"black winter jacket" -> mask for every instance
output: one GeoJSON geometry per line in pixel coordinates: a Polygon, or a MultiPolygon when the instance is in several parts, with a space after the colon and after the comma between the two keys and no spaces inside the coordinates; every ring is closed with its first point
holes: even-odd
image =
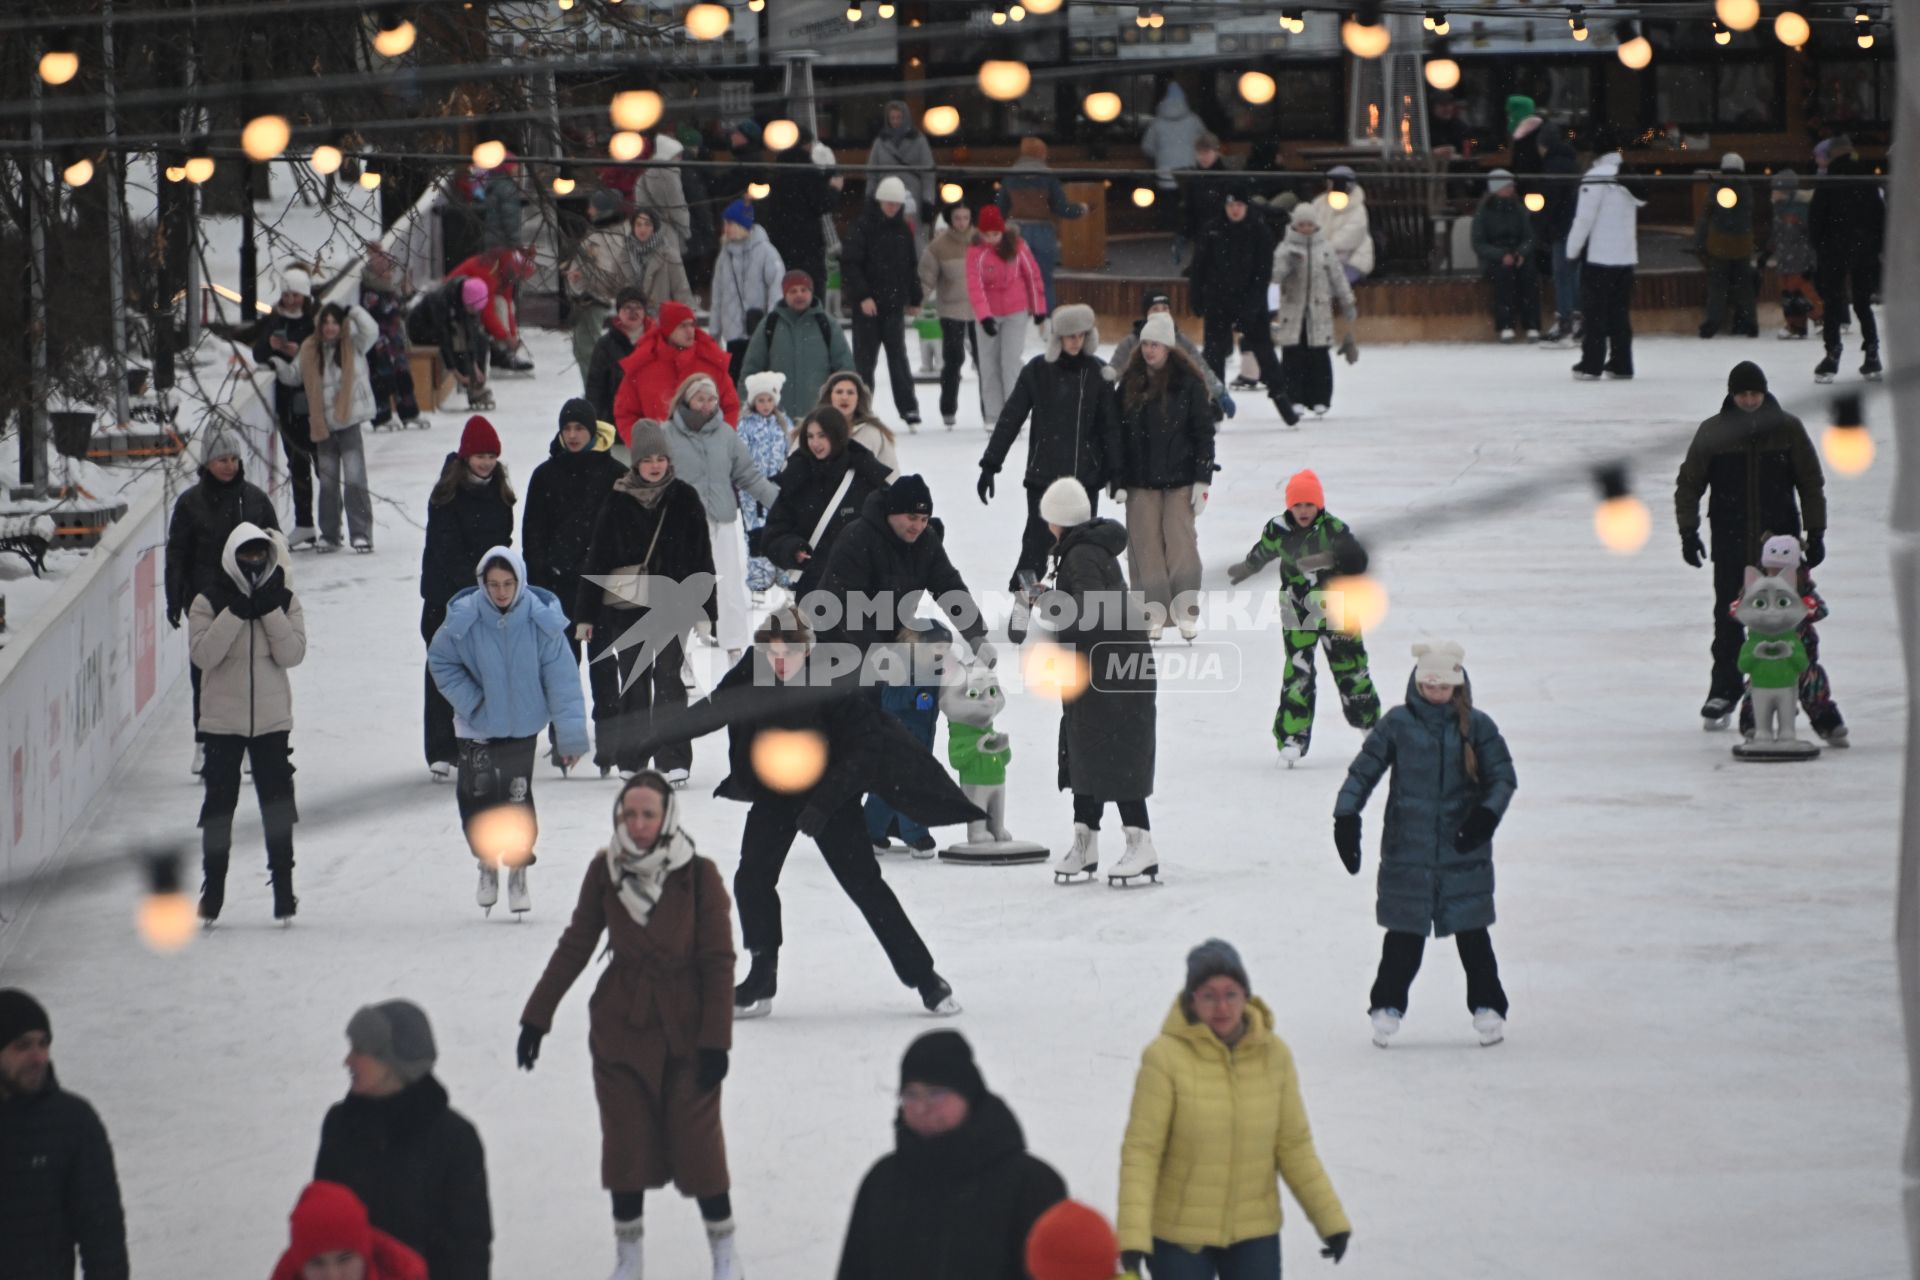
{"type": "Polygon", "coordinates": [[[860,444],[851,441],[839,455],[820,461],[804,446],[790,455],[775,481],[780,491],[763,527],[752,536],[759,553],[781,568],[801,571],[794,589],[796,596],[803,599],[821,584],[839,534],[858,519],[869,496],[888,487],[888,467],[860,444]],[[809,542],[841,480],[851,469],[853,478],[816,546],[809,542]],[[802,550],[810,554],[804,565],[797,557],[802,550]]]}
{"type": "Polygon", "coordinates": [[[922,300],[913,235],[902,214],[886,218],[877,204],[869,203],[843,240],[841,254],[843,304],[852,309],[871,297],[882,311],[893,311],[918,306],[922,300]]]}
{"type": "Polygon", "coordinates": [[[943,600],[957,630],[971,643],[986,635],[985,622],[964,581],[946,553],[939,528],[931,523],[915,542],[906,543],[893,530],[887,518],[885,492],[870,494],[859,517],[834,542],[829,562],[819,589],[838,599],[845,611],[837,627],[830,628],[824,638],[857,645],[862,653],[896,636],[900,620],[915,616],[922,591],[938,602],[943,600]],[[869,597],[885,607],[874,609],[861,602],[869,597]]]}
{"type": "Polygon", "coordinates": [[[279,530],[277,514],[267,494],[244,479],[244,467],[229,484],[214,479],[204,466],[199,471],[199,482],[179,495],[170,520],[165,561],[165,596],[168,621],[177,626],[197,595],[209,593],[227,579],[221,563],[228,537],[239,524],[247,521],[265,530],[279,530]]]}
{"type": "Polygon", "coordinates": [[[1036,356],[1023,367],[1000,415],[981,461],[981,469],[998,473],[1029,414],[1032,420],[1024,484],[1042,488],[1061,476],[1074,475],[1091,492],[1115,476],[1120,456],[1119,416],[1107,365],[1085,349],[1078,355],[1036,356]]]}
{"type": "Polygon", "coordinates": [[[837,1280],[1027,1280],[1025,1241],[1037,1217],[1066,1197],[1065,1183],[1051,1167],[1027,1152],[1018,1122],[1001,1099],[989,1093],[972,1103],[967,1120],[957,1129],[934,1138],[922,1138],[896,1119],[896,1148],[871,1169],[859,1189],[837,1273],[837,1280]]]}
{"type": "Polygon", "coordinates": [[[520,545],[531,584],[553,592],[572,621],[591,621],[591,616],[573,611],[576,589],[603,504],[626,469],[609,454],[589,448],[570,454],[556,435],[548,460],[535,468],[528,482],[520,545]]]}
{"type": "Polygon", "coordinates": [[[130,1273],[122,1205],[110,1140],[96,1112],[81,1096],[61,1090],[51,1068],[40,1092],[0,1100],[0,1274],[12,1280],[70,1280],[75,1274],[76,1250],[85,1280],[126,1280],[130,1273]]]}
{"type": "Polygon", "coordinates": [[[1275,236],[1264,220],[1251,211],[1237,223],[1220,214],[1200,237],[1188,273],[1192,305],[1196,314],[1218,318],[1239,318],[1252,312],[1267,313],[1267,287],[1272,278],[1275,236]]]}
{"type": "Polygon", "coordinates": [[[479,316],[465,308],[461,295],[465,277],[455,277],[425,293],[407,314],[407,332],[413,344],[437,346],[447,367],[470,378],[476,373],[478,360],[489,352],[489,337],[479,316]],[[455,341],[456,332],[461,340],[455,341]]]}
{"type": "Polygon", "coordinates": [[[446,1089],[431,1074],[388,1098],[349,1096],[329,1109],[323,1127],[313,1178],[342,1183],[364,1202],[373,1226],[399,1239],[424,1257],[431,1280],[487,1280],[490,1272],[492,1229],[483,1147],[473,1124],[450,1108],[446,1089]]]}
{"type": "MultiPolygon", "coordinates": [[[[1835,268],[1857,254],[1882,252],[1885,232],[1886,206],[1879,186],[1861,181],[1818,186],[1812,198],[1809,213],[1809,233],[1819,265],[1835,268]]],[[[1870,176],[1872,168],[1855,154],[1837,158],[1829,165],[1829,176],[1870,176]]]]}
{"type": "MultiPolygon", "coordinates": [[[[263,316],[250,331],[253,358],[261,368],[270,368],[275,359],[297,368],[299,357],[285,355],[272,349],[271,340],[277,336],[299,346],[314,332],[318,308],[309,298],[302,314],[296,317],[288,317],[276,309],[263,316]]],[[[275,413],[283,424],[296,417],[308,417],[304,385],[289,385],[276,379],[274,385],[275,413]]]]}
{"type": "Polygon", "coordinates": [[[1165,489],[1210,483],[1215,467],[1215,420],[1204,376],[1186,354],[1176,349],[1169,353],[1167,380],[1163,397],[1129,387],[1129,375],[1123,372],[1119,392],[1121,448],[1119,488],[1165,489]]]}
{"type": "Polygon", "coordinates": [[[511,504],[505,500],[503,473],[497,469],[483,485],[468,484],[464,476],[449,501],[443,505],[429,504],[419,591],[428,611],[443,613],[452,595],[473,585],[480,557],[496,545],[511,545],[513,532],[511,504]]]}
{"type": "Polygon", "coordinates": [[[805,270],[816,276],[814,285],[817,295],[825,296],[825,280],[817,274],[825,269],[826,247],[823,217],[833,212],[839,199],[827,174],[813,164],[807,148],[797,147],[780,154],[778,166],[770,172],[770,194],[755,203],[756,223],[765,229],[771,242],[788,268],[805,270]]]}
{"type": "Polygon", "coordinates": [[[614,422],[614,403],[623,378],[622,362],[632,353],[635,344],[609,320],[605,330],[598,339],[592,353],[585,381],[585,398],[593,404],[599,421],[614,422]]]}
{"type": "Polygon", "coordinates": [[[1698,530],[1702,494],[1711,489],[1708,512],[1714,558],[1743,557],[1741,564],[1756,564],[1764,535],[1799,534],[1803,517],[1808,531],[1824,531],[1827,523],[1823,474],[1817,454],[1800,419],[1784,411],[1770,392],[1761,408],[1751,414],[1739,410],[1728,396],[1719,414],[1701,423],[1679,471],[1675,492],[1676,520],[1682,534],[1698,530]]]}
{"type": "Polygon", "coordinates": [[[1102,517],[1064,531],[1054,551],[1057,562],[1052,589],[1072,599],[1073,609],[1061,611],[1073,623],[1056,637],[1089,663],[1089,683],[1082,695],[1063,703],[1057,752],[1058,788],[1105,801],[1149,798],[1153,789],[1156,736],[1156,683],[1143,606],[1130,595],[1118,561],[1129,541],[1123,524],[1102,517]]]}
{"type": "MultiPolygon", "coordinates": [[[[650,575],[683,582],[696,573],[715,573],[708,523],[698,493],[684,481],[672,479],[653,508],[644,507],[634,496],[614,488],[600,507],[572,596],[561,598],[575,621],[601,623],[636,620],[640,611],[606,607],[602,587],[586,580],[586,576],[610,575],[623,566],[647,563],[650,575]]],[[[705,603],[706,616],[717,624],[717,596],[710,592],[705,603]]]]}

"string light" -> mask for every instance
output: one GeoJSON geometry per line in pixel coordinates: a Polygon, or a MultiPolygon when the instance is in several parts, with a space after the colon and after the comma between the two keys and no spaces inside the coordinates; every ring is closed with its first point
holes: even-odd
{"type": "Polygon", "coordinates": [[[196,185],[202,184],[211,178],[216,168],[215,161],[209,153],[210,147],[208,139],[204,135],[194,140],[184,166],[184,172],[186,179],[196,185]]]}
{"type": "Polygon", "coordinates": [[[768,150],[776,153],[788,150],[799,142],[801,130],[798,124],[790,119],[781,118],[770,121],[764,126],[762,135],[763,143],[768,150]]]}
{"type": "Polygon", "coordinates": [[[1156,194],[1151,187],[1135,187],[1131,194],[1132,203],[1137,207],[1143,209],[1151,207],[1155,203],[1156,194]]]}
{"type": "Polygon", "coordinates": [[[64,31],[56,31],[47,38],[47,46],[38,63],[38,74],[44,83],[54,86],[64,85],[76,77],[80,64],[80,59],[70,34],[64,31]]]}
{"type": "Polygon", "coordinates": [[[382,174],[379,161],[376,157],[369,156],[363,162],[362,171],[358,179],[359,185],[365,190],[370,192],[378,189],[382,181],[382,174]]]}
{"type": "Polygon", "coordinates": [[[1717,19],[1732,31],[1744,32],[1754,27],[1760,21],[1761,11],[1759,0],[1716,0],[1715,9],[1717,19]]]}
{"type": "Polygon", "coordinates": [[[861,5],[857,3],[850,3],[846,11],[846,18],[849,23],[857,23],[862,20],[863,13],[861,5]]]}
{"type": "Polygon", "coordinates": [[[1642,70],[1651,63],[1653,52],[1650,41],[1643,35],[1637,34],[1631,23],[1622,23],[1620,27],[1621,39],[1615,54],[1622,64],[1631,70],[1642,70]]]}
{"type": "Polygon", "coordinates": [[[1280,14],[1279,23],[1283,29],[1294,35],[1304,34],[1306,24],[1303,10],[1295,9],[1283,9],[1280,14]]]}
{"type": "Polygon", "coordinates": [[[474,856],[489,866],[519,867],[530,863],[537,836],[537,821],[531,806],[523,803],[506,803],[493,806],[474,814],[466,824],[468,841],[474,856]]]}
{"type": "Polygon", "coordinates": [[[961,185],[955,182],[947,182],[940,185],[938,194],[942,203],[950,205],[960,203],[964,196],[964,191],[961,185]]]}
{"type": "Polygon", "coordinates": [[[1546,199],[1543,193],[1537,192],[1527,192],[1523,198],[1523,203],[1529,212],[1536,213],[1542,212],[1546,205],[1546,199]]]}
{"type": "Polygon", "coordinates": [[[1875,41],[1875,36],[1871,26],[1871,19],[1869,14],[1863,10],[1855,14],[1856,32],[1856,44],[1863,50],[1871,49],[1875,41]]]}
{"type": "Polygon", "coordinates": [[[978,74],[978,83],[982,92],[994,100],[1007,101],[1017,99],[1026,93],[1031,83],[1031,72],[1025,63],[1014,59],[990,59],[981,64],[978,74]]]}
{"type": "Polygon", "coordinates": [[[551,189],[556,196],[567,196],[572,194],[578,185],[570,166],[562,166],[552,180],[551,189]]]}
{"type": "Polygon", "coordinates": [[[387,58],[398,58],[412,49],[417,35],[414,25],[392,7],[380,9],[376,21],[377,29],[373,42],[376,51],[387,58]]]}
{"type": "Polygon", "coordinates": [[[1594,533],[1603,546],[1617,554],[1635,554],[1645,546],[1651,530],[1651,516],[1645,503],[1631,493],[1624,466],[1614,465],[1602,469],[1595,475],[1601,489],[1601,500],[1594,513],[1594,533]]]}
{"type": "Polygon", "coordinates": [[[314,171],[323,176],[332,174],[339,170],[344,158],[341,148],[331,143],[323,143],[314,147],[309,158],[309,164],[314,171]]]}
{"type": "Polygon", "coordinates": [[[136,929],[143,942],[156,952],[169,953],[180,950],[190,941],[198,923],[196,906],[183,891],[177,858],[155,857],[149,860],[147,868],[148,888],[136,912],[136,929]]]}
{"type": "Polygon", "coordinates": [[[1087,659],[1075,650],[1043,640],[1038,640],[1024,647],[1021,658],[1022,675],[1026,691],[1040,695],[1057,697],[1063,702],[1073,701],[1085,691],[1090,682],[1090,667],[1087,659]]]}
{"type": "Polygon", "coordinates": [[[883,20],[889,20],[895,17],[896,6],[888,0],[883,0],[877,7],[877,16],[883,20]]]}
{"type": "Polygon", "coordinates": [[[617,93],[611,98],[609,113],[611,121],[618,129],[634,132],[642,132],[657,123],[663,114],[664,106],[661,96],[652,90],[630,90],[617,93]]]}
{"type": "Polygon", "coordinates": [[[1237,88],[1240,95],[1247,103],[1254,105],[1262,105],[1271,101],[1277,93],[1277,84],[1272,76],[1260,71],[1248,71],[1239,76],[1237,88]]]}
{"type": "Polygon", "coordinates": [[[1725,46],[1730,44],[1732,33],[1726,26],[1717,19],[1711,21],[1712,38],[1716,45],[1725,46]]]}
{"type": "Polygon", "coordinates": [[[685,14],[684,27],[690,37],[700,41],[709,41],[718,39],[727,32],[731,25],[731,12],[726,6],[716,3],[706,2],[693,5],[685,14]]]}
{"type": "Polygon", "coordinates": [[[290,142],[291,130],[286,118],[277,114],[266,114],[250,119],[243,130],[241,140],[243,151],[253,161],[266,162],[282,154],[290,142]]]}
{"type": "Polygon", "coordinates": [[[762,12],[765,7],[766,0],[748,0],[748,6],[749,11],[756,14],[762,12]]]}
{"type": "Polygon", "coordinates": [[[1098,91],[1089,94],[1083,99],[1082,108],[1088,119],[1100,123],[1110,122],[1119,116],[1123,108],[1123,102],[1118,94],[1110,91],[1098,91]]]}
{"type": "Polygon", "coordinates": [[[1424,73],[1427,83],[1433,88],[1440,91],[1448,91],[1457,86],[1461,78],[1461,67],[1449,54],[1445,42],[1441,41],[1435,48],[1435,55],[1425,62],[1424,73]]]}
{"type": "Polygon", "coordinates": [[[1861,397],[1850,393],[1836,398],[1832,411],[1832,421],[1822,437],[1822,452],[1829,466],[1841,474],[1851,476],[1862,474],[1871,466],[1875,455],[1875,443],[1865,428],[1861,397]]]}
{"type": "Polygon", "coordinates": [[[990,20],[993,26],[1004,26],[1008,20],[1008,14],[1004,3],[996,3],[991,11],[990,20]]]}
{"type": "Polygon", "coordinates": [[[492,170],[498,168],[505,162],[507,151],[505,143],[496,139],[489,139],[481,142],[474,147],[471,156],[474,167],[483,170],[492,170]]]}
{"type": "Polygon", "coordinates": [[[1584,42],[1588,39],[1589,33],[1583,14],[1583,8],[1579,6],[1570,6],[1568,22],[1572,38],[1577,42],[1584,42]]]}
{"type": "Polygon", "coordinates": [[[1722,186],[1716,191],[1715,198],[1720,208],[1731,210],[1738,204],[1739,198],[1738,192],[1732,186],[1722,186]]]}
{"type": "Polygon", "coordinates": [[[567,12],[572,10],[574,6],[575,0],[557,0],[557,6],[563,12],[567,12]]]}
{"type": "Polygon", "coordinates": [[[1807,19],[1794,10],[1788,9],[1777,15],[1774,21],[1774,33],[1781,43],[1795,49],[1802,47],[1810,37],[1811,29],[1807,19]]]}
{"type": "Polygon", "coordinates": [[[177,152],[167,152],[164,157],[164,166],[163,173],[166,180],[170,183],[178,183],[184,181],[186,177],[185,162],[184,154],[177,152]]]}
{"type": "Polygon", "coordinates": [[[1376,628],[1387,615],[1389,604],[1387,591],[1376,579],[1366,574],[1337,576],[1328,582],[1323,596],[1328,621],[1338,630],[1354,635],[1376,628]]]}
{"type": "Polygon", "coordinates": [[[1056,12],[1061,6],[1062,0],[1023,0],[1025,7],[1030,13],[1043,16],[1056,12]]]}
{"type": "Polygon", "coordinates": [[[1008,10],[1010,20],[1016,23],[1023,21],[1027,13],[1027,11],[1021,3],[1013,3],[1008,10]]]}
{"type": "Polygon", "coordinates": [[[62,178],[68,187],[77,188],[86,186],[93,178],[95,171],[94,163],[90,157],[68,148],[62,155],[62,178]]]}
{"type": "Polygon", "coordinates": [[[1438,36],[1445,37],[1451,32],[1450,22],[1446,14],[1440,10],[1429,10],[1423,19],[1424,28],[1438,36]]]}
{"type": "Polygon", "coordinates": [[[1344,190],[1334,189],[1327,192],[1327,197],[1329,208],[1336,212],[1345,210],[1350,202],[1349,194],[1344,190]]]}
{"type": "Polygon", "coordinates": [[[945,137],[950,135],[958,129],[961,121],[959,110],[951,105],[937,105],[926,110],[922,118],[922,127],[930,136],[945,137]]]}
{"type": "Polygon", "coordinates": [[[750,763],[755,775],[764,785],[778,792],[793,794],[809,790],[824,773],[827,761],[827,743],[818,732],[811,730],[763,729],[755,735],[750,748],[750,763]]]}
{"type": "Polygon", "coordinates": [[[1341,28],[1342,43],[1349,53],[1364,59],[1375,59],[1384,54],[1391,42],[1390,32],[1382,22],[1377,4],[1365,3],[1343,21],[1341,28]]]}
{"type": "Polygon", "coordinates": [[[613,159],[620,161],[631,161],[637,159],[645,148],[644,139],[640,133],[629,130],[623,130],[613,134],[609,139],[608,152],[613,159]]]}
{"type": "Polygon", "coordinates": [[[766,199],[770,193],[770,184],[762,182],[749,182],[747,190],[749,199],[757,201],[766,199]]]}

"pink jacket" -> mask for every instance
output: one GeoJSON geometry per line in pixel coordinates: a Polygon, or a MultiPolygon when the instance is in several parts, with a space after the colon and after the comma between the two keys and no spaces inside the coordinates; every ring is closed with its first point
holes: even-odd
{"type": "Polygon", "coordinates": [[[1023,238],[1012,263],[1002,259],[992,247],[978,241],[969,247],[966,273],[968,292],[976,318],[999,317],[1022,312],[1041,314],[1046,311],[1044,287],[1037,264],[1023,238]]]}

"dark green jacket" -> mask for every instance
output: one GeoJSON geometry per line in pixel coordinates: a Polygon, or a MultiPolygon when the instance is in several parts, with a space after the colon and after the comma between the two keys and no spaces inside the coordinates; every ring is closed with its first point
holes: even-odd
{"type": "Polygon", "coordinates": [[[1823,474],[1816,450],[1799,418],[1785,412],[1769,392],[1761,408],[1750,414],[1738,409],[1728,396],[1719,414],[1701,423],[1678,473],[1675,492],[1676,519],[1681,534],[1698,530],[1702,495],[1711,490],[1707,515],[1715,559],[1730,555],[1744,557],[1742,563],[1755,564],[1764,535],[1799,534],[1803,525],[1808,532],[1823,531],[1827,525],[1823,474]]]}
{"type": "Polygon", "coordinates": [[[1484,269],[1492,269],[1503,255],[1512,254],[1524,260],[1531,254],[1533,243],[1532,220],[1519,197],[1488,195],[1483,197],[1475,213],[1472,225],[1472,245],[1484,269]]]}
{"type": "Polygon", "coordinates": [[[823,385],[833,373],[854,368],[854,361],[846,336],[817,299],[803,312],[796,312],[783,301],[770,310],[754,330],[741,365],[739,389],[743,405],[746,401],[745,378],[759,372],[776,371],[786,374],[780,398],[781,409],[797,424],[816,406],[823,385]]]}
{"type": "Polygon", "coordinates": [[[1261,536],[1246,556],[1246,563],[1258,569],[1277,558],[1283,583],[1289,594],[1301,599],[1334,577],[1366,572],[1368,554],[1342,520],[1323,510],[1304,528],[1297,525],[1290,510],[1282,513],[1267,523],[1261,536]]]}

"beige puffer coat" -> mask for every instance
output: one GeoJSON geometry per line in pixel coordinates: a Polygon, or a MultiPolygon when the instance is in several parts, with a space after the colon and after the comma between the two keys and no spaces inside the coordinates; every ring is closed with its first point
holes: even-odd
{"type": "MultiPolygon", "coordinates": [[[[306,651],[304,615],[298,598],[290,593],[285,607],[253,620],[242,619],[204,594],[196,596],[189,613],[189,649],[191,660],[202,673],[199,730],[204,733],[252,737],[292,730],[291,689],[287,671],[302,662],[306,651]]],[[[241,596],[284,583],[288,559],[283,538],[243,521],[230,534],[222,554],[222,568],[241,596]],[[277,566],[260,589],[250,586],[239,566],[236,552],[244,543],[263,538],[274,544],[277,566]]]]}
{"type": "Polygon", "coordinates": [[[934,300],[937,315],[943,319],[973,321],[976,317],[969,295],[967,280],[968,249],[974,236],[972,228],[960,233],[950,227],[933,238],[919,259],[918,272],[924,296],[934,300]]]}
{"type": "Polygon", "coordinates": [[[1355,315],[1354,292],[1324,231],[1309,238],[1291,227],[1275,250],[1272,279],[1279,287],[1279,305],[1272,322],[1275,343],[1282,347],[1300,344],[1304,317],[1307,347],[1323,348],[1334,344],[1333,314],[1336,310],[1351,323],[1355,315]]]}

